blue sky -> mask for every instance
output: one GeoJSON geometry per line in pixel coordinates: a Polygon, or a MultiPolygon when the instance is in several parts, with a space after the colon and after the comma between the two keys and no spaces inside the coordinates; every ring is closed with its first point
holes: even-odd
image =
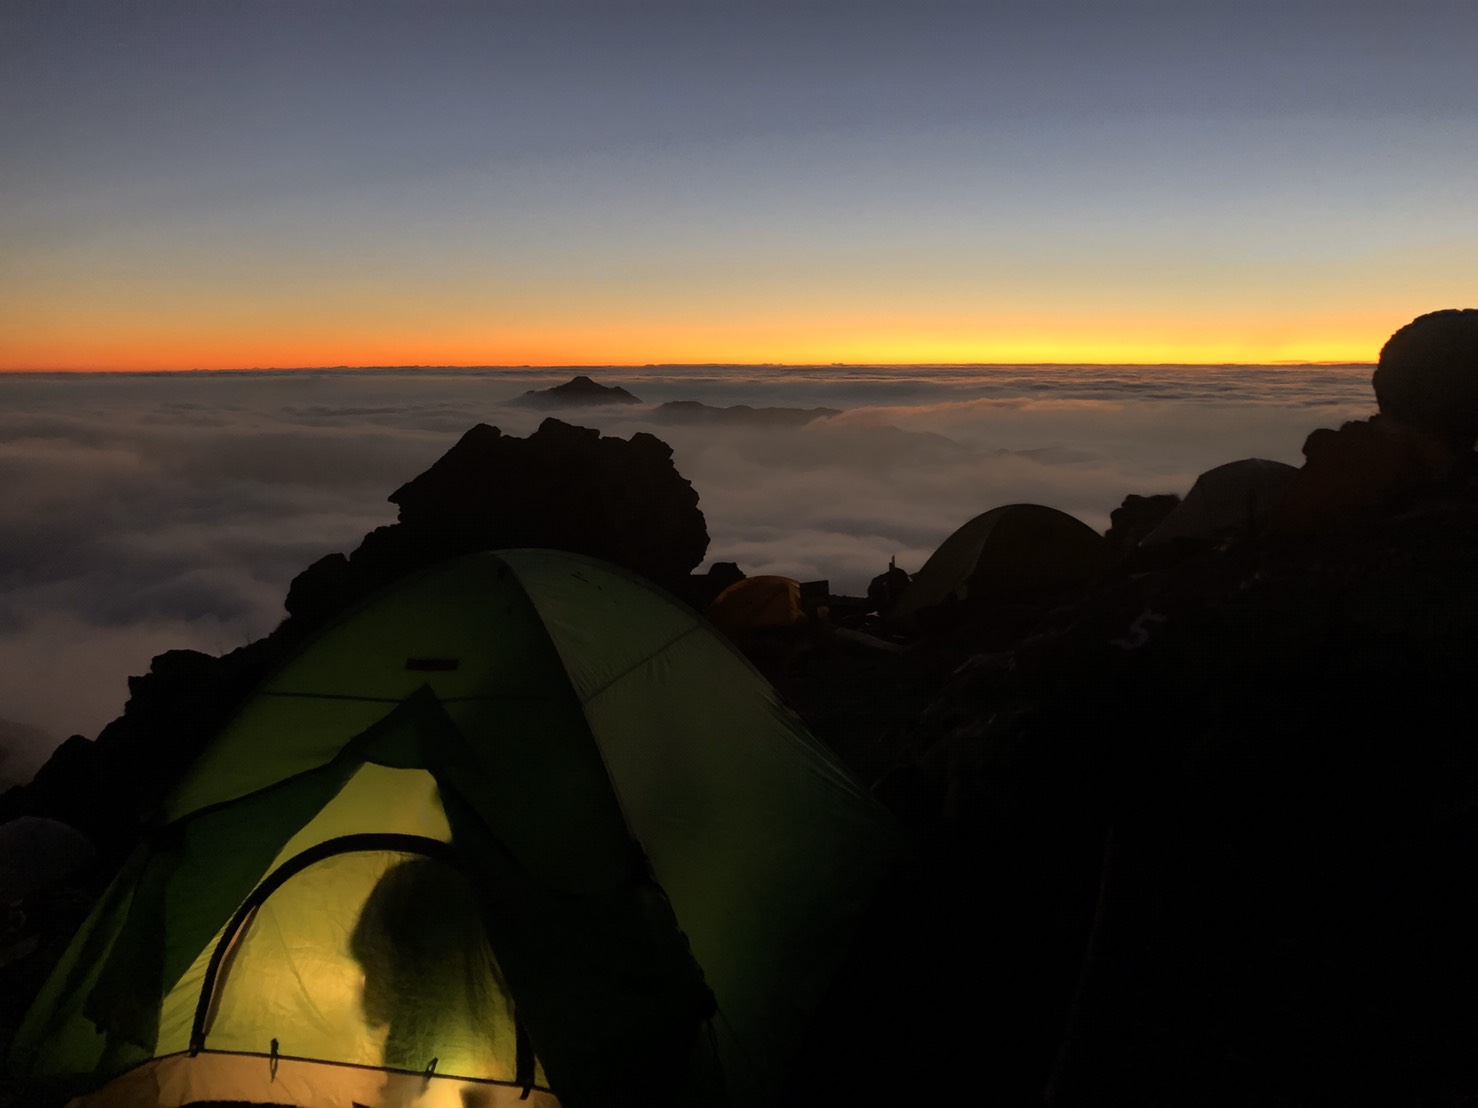
{"type": "Polygon", "coordinates": [[[1194,361],[1370,358],[1391,329],[1423,310],[1470,303],[1478,285],[1478,81],[1472,76],[1478,7],[1470,4],[1266,3],[564,3],[83,3],[6,1],[0,8],[0,242],[0,332],[10,337],[0,368],[124,368],[328,364],[544,364],[670,361],[1194,361]]]}

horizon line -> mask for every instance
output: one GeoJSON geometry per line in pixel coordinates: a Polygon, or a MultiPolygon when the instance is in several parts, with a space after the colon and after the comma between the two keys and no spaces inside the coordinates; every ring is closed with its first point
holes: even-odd
{"type": "Polygon", "coordinates": [[[1156,368],[1299,367],[1375,367],[1376,361],[1283,359],[1268,361],[1227,361],[1091,362],[1087,361],[997,362],[709,362],[458,364],[399,364],[198,367],[103,369],[90,367],[40,368],[0,368],[0,375],[109,374],[140,375],[232,373],[277,373],[380,370],[391,371],[432,370],[543,370],[728,369],[755,368],[781,369],[916,368],[956,369],[987,368],[1156,368]]]}

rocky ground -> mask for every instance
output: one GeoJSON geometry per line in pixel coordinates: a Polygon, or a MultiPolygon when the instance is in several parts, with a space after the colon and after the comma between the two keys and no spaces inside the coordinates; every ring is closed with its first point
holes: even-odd
{"type": "MultiPolygon", "coordinates": [[[[1471,451],[1450,465],[1394,478],[1376,494],[1303,487],[1309,527],[1270,516],[1257,527],[1146,550],[1135,545],[1175,501],[1129,497],[1091,580],[1011,601],[959,605],[923,633],[899,634],[875,610],[888,597],[811,599],[800,623],[757,632],[740,642],[785,698],[896,814],[912,838],[912,852],[864,928],[791,1089],[795,1103],[889,1103],[902,1098],[1026,1105],[1478,1105],[1478,746],[1478,489],[1471,451]]],[[[691,576],[708,542],[696,495],[652,435],[619,440],[550,420],[525,441],[476,427],[433,468],[393,494],[401,521],[303,572],[287,598],[288,619],[271,636],[222,658],[172,651],[131,682],[127,710],[93,741],[74,736],[30,784],[0,796],[0,820],[42,814],[82,828],[100,848],[93,864],[15,908],[0,976],[0,1038],[6,1038],[89,900],[135,839],[139,825],[211,733],[274,662],[345,605],[429,561],[495,545],[546,545],[582,551],[628,566],[702,607],[718,582],[691,576]]],[[[1339,441],[1366,442],[1364,424],[1339,441]]]]}

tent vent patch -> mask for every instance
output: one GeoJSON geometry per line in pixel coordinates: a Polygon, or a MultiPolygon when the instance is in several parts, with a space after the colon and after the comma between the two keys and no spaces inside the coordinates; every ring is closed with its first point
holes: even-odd
{"type": "Polygon", "coordinates": [[[404,668],[409,671],[438,672],[450,672],[458,669],[460,660],[455,658],[417,658],[413,657],[406,659],[404,668]]]}

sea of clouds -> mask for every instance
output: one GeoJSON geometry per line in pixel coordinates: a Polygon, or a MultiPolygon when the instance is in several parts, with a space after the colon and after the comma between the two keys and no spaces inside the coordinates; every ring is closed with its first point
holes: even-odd
{"type": "MultiPolygon", "coordinates": [[[[69,733],[95,734],[125,704],[127,675],[145,672],[152,656],[171,647],[226,652],[270,630],[283,617],[282,601],[291,577],[325,553],[352,550],[368,530],[395,520],[387,495],[430,464],[478,421],[524,436],[549,413],[509,404],[525,390],[561,383],[576,371],[416,369],[0,376],[0,786],[26,778],[69,733]]],[[[695,485],[710,529],[709,559],[737,561],[746,572],[831,580],[833,591],[857,593],[893,559],[912,572],[953,528],[991,507],[1020,500],[1053,505],[1102,530],[1126,493],[1186,492],[1197,474],[1224,461],[1256,456],[1297,463],[1308,431],[1371,414],[1370,366],[1065,367],[670,367],[581,369],[604,384],[625,386],[642,405],[561,410],[559,418],[621,436],[650,430],[673,445],[678,470],[695,485]],[[677,398],[719,405],[830,407],[842,414],[797,428],[659,424],[655,406],[677,398]]]]}

